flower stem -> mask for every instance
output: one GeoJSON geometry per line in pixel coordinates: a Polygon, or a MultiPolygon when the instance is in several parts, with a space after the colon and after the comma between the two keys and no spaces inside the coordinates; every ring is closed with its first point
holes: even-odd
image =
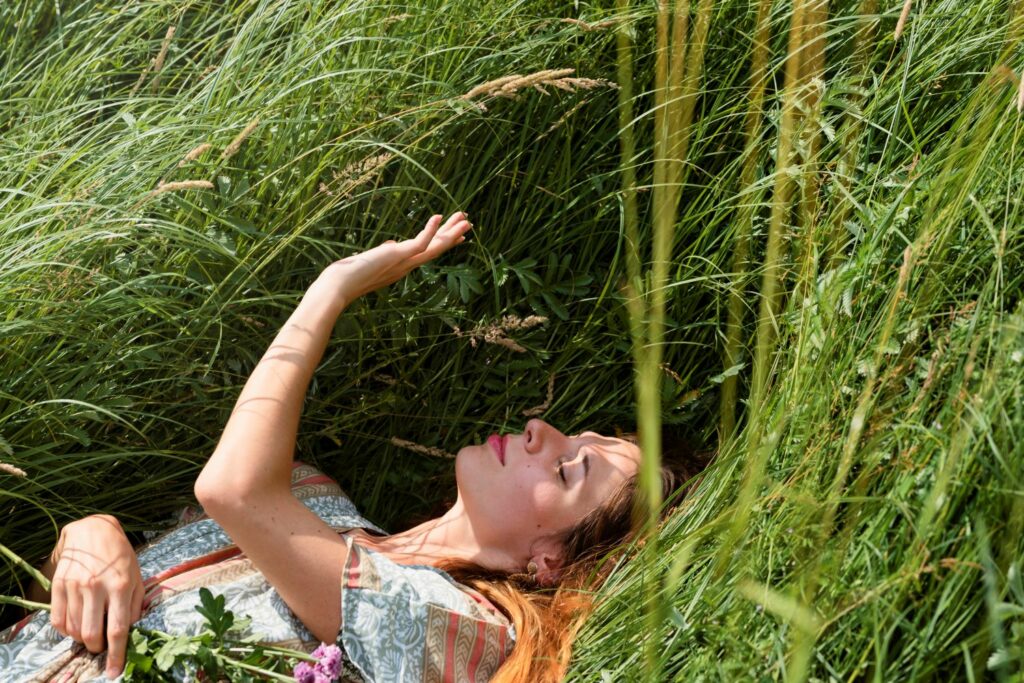
{"type": "Polygon", "coordinates": [[[48,604],[31,601],[16,597],[10,596],[0,596],[0,604],[12,604],[20,606],[30,610],[37,610],[41,609],[50,610],[50,605],[48,604]]]}
{"type": "Polygon", "coordinates": [[[51,589],[51,583],[48,578],[37,569],[2,544],[0,544],[0,552],[27,571],[42,587],[48,593],[51,589]]]}

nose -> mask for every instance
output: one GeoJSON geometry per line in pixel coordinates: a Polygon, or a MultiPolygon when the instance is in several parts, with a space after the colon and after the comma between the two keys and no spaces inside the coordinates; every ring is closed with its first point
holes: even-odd
{"type": "MultiPolygon", "coordinates": [[[[538,418],[535,418],[528,421],[525,426],[523,434],[523,445],[528,454],[536,454],[542,452],[546,445],[558,440],[564,440],[568,438],[553,426],[538,418]]],[[[552,451],[558,451],[557,445],[552,451]]]]}

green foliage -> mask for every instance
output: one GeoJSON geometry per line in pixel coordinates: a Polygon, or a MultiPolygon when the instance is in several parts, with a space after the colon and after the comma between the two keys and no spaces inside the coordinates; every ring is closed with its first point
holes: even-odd
{"type": "Polygon", "coordinates": [[[205,619],[204,628],[198,636],[175,635],[133,626],[128,645],[125,672],[125,681],[154,682],[173,680],[183,672],[193,676],[201,671],[211,680],[227,680],[240,683],[268,679],[293,680],[289,674],[299,659],[314,660],[305,653],[290,651],[275,647],[259,646],[259,636],[241,637],[251,623],[248,618],[235,619],[233,612],[224,609],[224,595],[213,596],[206,587],[199,589],[201,604],[195,608],[205,619]]]}
{"type": "MultiPolygon", "coordinates": [[[[619,177],[627,164],[637,172],[640,253],[649,253],[655,4],[633,4],[620,18],[610,3],[497,2],[346,3],[237,0],[213,3],[14,0],[0,8],[0,455],[28,476],[0,473],[0,540],[38,566],[68,521],[96,512],[115,513],[132,533],[155,528],[191,499],[195,477],[217,440],[246,378],[310,282],[331,260],[416,231],[430,214],[467,210],[475,225],[466,244],[343,313],[306,400],[295,454],[332,474],[369,518],[393,531],[442,510],[455,494],[451,462],[396,447],[393,436],[453,452],[496,431],[521,431],[531,409],[566,432],[636,427],[628,315],[621,292],[627,251],[619,177]],[[614,23],[590,31],[567,19],[623,21],[635,41],[634,159],[621,160],[614,88],[524,90],[515,98],[462,99],[473,87],[503,76],[574,66],[578,77],[616,79],[614,23]],[[507,332],[524,352],[469,336],[508,317],[547,316],[547,324],[507,332]],[[206,180],[214,187],[151,193],[163,183],[206,180]],[[151,68],[171,24],[177,28],[158,74],[151,68]],[[230,158],[223,151],[256,118],[259,122],[230,158]],[[182,164],[204,142],[213,147],[182,164]]],[[[790,2],[773,2],[767,91],[756,144],[754,184],[741,183],[754,2],[715,2],[673,242],[666,307],[662,417],[709,445],[716,441],[718,391],[733,378],[745,397],[773,182],[779,172],[822,182],[811,237],[793,211],[782,225],[781,298],[769,383],[754,431],[746,414],[689,501],[661,530],[658,555],[627,562],[613,574],[576,646],[570,680],[634,680],[640,677],[646,586],[656,581],[663,675],[678,680],[789,680],[792,663],[805,655],[807,680],[1014,680],[1022,674],[1020,558],[1024,552],[1024,250],[1019,79],[1024,66],[1020,4],[1002,0],[916,2],[899,42],[892,34],[903,3],[846,1],[830,2],[822,104],[800,124],[823,138],[816,162],[805,162],[806,142],[796,144],[797,167],[775,168],[790,2]],[[723,366],[724,310],[733,291],[745,307],[739,358],[723,366]],[[737,216],[752,212],[749,266],[740,278],[731,272],[737,216]],[[748,463],[758,460],[765,473],[747,508],[737,508],[748,463]],[[854,33],[875,19],[878,23],[858,67],[854,33]],[[729,527],[742,513],[748,522],[732,537],[729,527]]],[[[210,628],[195,640],[133,639],[135,675],[156,676],[190,647],[203,666],[240,624],[205,602],[210,628]]],[[[11,562],[0,568],[0,595],[23,595],[25,572],[11,562]]],[[[21,616],[5,604],[0,626],[21,616]]]]}

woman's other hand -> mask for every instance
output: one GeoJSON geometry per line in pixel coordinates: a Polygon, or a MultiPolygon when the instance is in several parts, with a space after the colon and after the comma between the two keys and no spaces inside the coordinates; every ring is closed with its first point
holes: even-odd
{"type": "Polygon", "coordinates": [[[51,623],[57,631],[85,644],[89,652],[100,653],[109,646],[106,664],[106,677],[115,679],[124,668],[129,627],[140,618],[144,591],[143,580],[135,551],[116,518],[109,515],[93,515],[67,524],[62,530],[58,546],[59,552],[51,588],[51,623]]]}
{"type": "Polygon", "coordinates": [[[373,248],[336,261],[325,269],[325,275],[338,278],[340,290],[347,303],[365,294],[396,282],[417,267],[435,258],[465,239],[464,235],[473,225],[467,221],[465,212],[455,212],[442,226],[440,214],[432,216],[416,237],[399,242],[389,240],[373,248]]]}

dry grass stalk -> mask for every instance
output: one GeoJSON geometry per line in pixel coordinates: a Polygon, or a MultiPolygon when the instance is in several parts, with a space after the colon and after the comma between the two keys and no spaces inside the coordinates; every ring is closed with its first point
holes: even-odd
{"type": "Polygon", "coordinates": [[[405,448],[412,451],[429,455],[436,457],[455,459],[456,455],[439,448],[426,446],[394,436],[389,440],[393,444],[405,448]]]}
{"type": "Polygon", "coordinates": [[[209,143],[203,143],[194,148],[185,155],[178,165],[179,168],[184,166],[188,163],[195,160],[213,146],[209,143]]]}
{"type": "Polygon", "coordinates": [[[905,25],[909,16],[912,4],[912,0],[905,0],[905,2],[894,32],[894,41],[898,41],[904,30],[905,25]]]}
{"type": "Polygon", "coordinates": [[[1022,70],[1022,74],[1019,80],[1018,90],[1017,105],[1017,109],[1018,113],[1024,112],[1024,70],[1022,70]]]}
{"type": "MultiPolygon", "coordinates": [[[[519,98],[518,91],[528,88],[533,88],[546,95],[550,94],[542,86],[549,86],[572,92],[578,89],[590,89],[601,86],[619,87],[609,80],[569,77],[576,69],[569,68],[565,69],[544,70],[524,76],[517,74],[506,76],[478,85],[460,97],[467,101],[479,96],[496,97],[519,98]]],[[[481,102],[473,103],[485,112],[487,107],[481,102]]]]}
{"type": "Polygon", "coordinates": [[[678,384],[682,385],[683,381],[680,375],[670,368],[666,363],[662,362],[659,366],[663,371],[675,380],[678,384]]]}
{"type": "Polygon", "coordinates": [[[530,417],[542,414],[549,409],[553,401],[553,395],[555,375],[553,372],[549,377],[547,385],[547,394],[545,402],[535,407],[523,410],[521,414],[526,417],[530,417]]]}
{"type": "Polygon", "coordinates": [[[463,333],[459,327],[454,326],[454,332],[458,337],[469,336],[472,348],[477,348],[477,339],[482,338],[485,342],[503,346],[518,353],[525,353],[526,349],[514,341],[505,336],[506,331],[525,330],[547,321],[548,317],[532,315],[524,319],[514,315],[505,315],[499,325],[482,325],[469,332],[463,333]]]}
{"type": "Polygon", "coordinates": [[[552,132],[564,123],[569,118],[573,115],[585,104],[590,100],[582,99],[574,107],[564,114],[545,131],[540,137],[542,138],[552,132]]]}
{"type": "Polygon", "coordinates": [[[569,23],[575,25],[585,32],[593,31],[616,26],[620,21],[617,19],[610,19],[591,24],[584,21],[572,18],[564,18],[560,20],[564,23],[569,23]]]}
{"type": "Polygon", "coordinates": [[[371,375],[371,379],[380,381],[390,386],[394,386],[401,384],[408,386],[414,389],[417,389],[416,385],[406,379],[401,379],[393,377],[384,373],[375,373],[371,375]]]}
{"type": "Polygon", "coordinates": [[[258,125],[260,121],[259,117],[256,117],[241,131],[223,151],[221,157],[222,160],[229,159],[237,153],[244,141],[258,125]]]}
{"type": "Polygon", "coordinates": [[[170,191],[194,189],[214,189],[214,184],[207,180],[185,180],[166,183],[162,181],[159,182],[157,188],[150,193],[154,195],[170,191]]]}
{"type": "Polygon", "coordinates": [[[23,478],[27,476],[25,471],[13,465],[4,462],[0,462],[0,472],[4,472],[11,475],[16,477],[23,478]]]}
{"type": "Polygon", "coordinates": [[[154,63],[154,60],[150,60],[145,69],[141,72],[139,77],[130,92],[129,97],[131,97],[135,95],[148,75],[154,63]]]}
{"type": "Polygon", "coordinates": [[[213,189],[214,186],[212,182],[205,180],[186,180],[167,183],[159,180],[157,188],[149,192],[133,206],[133,209],[138,208],[141,204],[158,195],[166,192],[182,190],[197,189],[213,189]]]}
{"type": "Polygon", "coordinates": [[[393,23],[409,18],[413,17],[413,15],[408,13],[401,13],[403,14],[394,15],[387,17],[383,20],[382,25],[385,29],[393,23]]]}
{"type": "MultiPolygon", "coordinates": [[[[351,196],[352,190],[374,178],[387,163],[394,157],[394,153],[383,153],[350,163],[340,172],[332,172],[333,181],[339,184],[337,192],[347,198],[351,196]]],[[[331,196],[335,194],[326,183],[321,182],[319,188],[321,192],[331,196]]]]}
{"type": "Polygon", "coordinates": [[[176,31],[176,25],[169,26],[159,52],[154,62],[153,69],[155,75],[150,88],[155,91],[159,84],[161,72],[170,43],[176,31]]]}

